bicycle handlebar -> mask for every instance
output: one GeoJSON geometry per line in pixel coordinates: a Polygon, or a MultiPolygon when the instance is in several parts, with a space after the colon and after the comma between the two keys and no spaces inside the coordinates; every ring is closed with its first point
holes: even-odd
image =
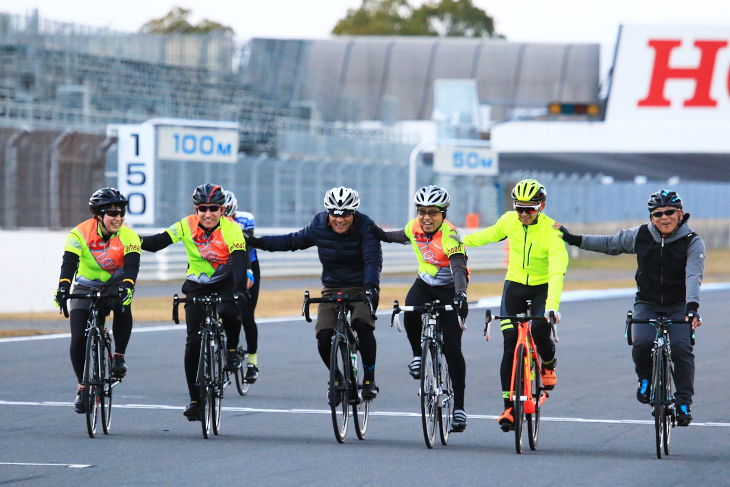
{"type": "MultiPolygon", "coordinates": [[[[65,318],[69,318],[69,314],[67,305],[67,301],[71,299],[90,299],[93,305],[104,299],[113,298],[117,298],[121,300],[124,295],[125,289],[122,285],[117,290],[117,294],[110,293],[102,294],[102,292],[98,290],[94,290],[86,293],[73,293],[66,295],[66,298],[61,306],[61,310],[63,313],[65,318]]],[[[124,313],[124,306],[122,311],[124,313]]]]}
{"type": "Polygon", "coordinates": [[[308,289],[304,294],[304,299],[303,303],[302,314],[305,318],[307,322],[312,322],[309,313],[309,304],[326,303],[348,303],[363,302],[367,303],[370,309],[370,313],[371,317],[375,318],[375,313],[372,307],[372,300],[371,302],[372,293],[368,290],[365,291],[365,296],[357,296],[353,297],[347,296],[347,294],[343,292],[337,292],[331,297],[311,298],[308,289]]]}
{"type": "MultiPolygon", "coordinates": [[[[545,316],[529,316],[525,315],[509,316],[494,316],[491,314],[491,310],[487,309],[485,315],[485,323],[484,334],[486,341],[490,341],[490,325],[491,321],[499,319],[500,320],[515,320],[521,322],[528,322],[526,321],[545,319],[545,316]]],[[[555,320],[556,318],[554,312],[550,311],[548,320],[547,320],[551,327],[554,342],[559,342],[555,320]]]]}
{"type": "MultiPolygon", "coordinates": [[[[435,300],[432,302],[417,306],[400,306],[398,301],[396,299],[393,304],[393,312],[391,318],[391,328],[395,323],[396,329],[400,332],[404,331],[399,318],[399,312],[416,312],[420,314],[424,314],[442,311],[453,311],[454,307],[451,305],[441,305],[439,300],[435,300]]],[[[464,320],[457,316],[459,325],[462,329],[466,329],[464,324],[464,320]]]]}
{"type": "Polygon", "coordinates": [[[178,307],[181,302],[185,304],[190,303],[200,304],[204,306],[225,303],[233,303],[238,309],[238,300],[234,295],[233,299],[225,299],[216,293],[213,293],[208,295],[180,298],[177,293],[173,295],[173,313],[172,318],[175,324],[179,324],[179,318],[178,307]]]}
{"type": "MultiPolygon", "coordinates": [[[[630,309],[627,313],[625,332],[625,338],[627,339],[628,345],[633,345],[632,329],[631,325],[634,323],[643,324],[650,324],[654,326],[654,328],[659,329],[659,326],[663,326],[674,324],[684,324],[688,322],[684,320],[669,319],[668,317],[660,315],[655,318],[645,319],[633,319],[633,313],[630,309]]],[[[695,344],[695,330],[693,329],[691,333],[690,342],[693,347],[695,344]]]]}

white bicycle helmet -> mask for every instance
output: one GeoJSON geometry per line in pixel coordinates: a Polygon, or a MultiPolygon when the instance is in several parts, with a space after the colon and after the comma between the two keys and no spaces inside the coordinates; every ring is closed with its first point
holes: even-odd
{"type": "Polygon", "coordinates": [[[336,187],[338,188],[333,188],[327,192],[324,198],[324,206],[329,211],[355,211],[359,207],[360,201],[358,192],[350,188],[342,187],[336,187]]]}
{"type": "Polygon", "coordinates": [[[237,204],[237,200],[233,192],[228,190],[224,190],[225,200],[224,206],[225,208],[224,212],[224,216],[232,216],[237,210],[238,205],[237,204]]]}
{"type": "Polygon", "coordinates": [[[414,199],[416,206],[435,206],[441,208],[447,208],[450,203],[450,198],[447,191],[440,187],[432,185],[420,188],[415,194],[414,199]]]}

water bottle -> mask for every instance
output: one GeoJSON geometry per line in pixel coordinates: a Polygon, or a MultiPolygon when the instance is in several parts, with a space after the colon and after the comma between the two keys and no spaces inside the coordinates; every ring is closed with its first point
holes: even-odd
{"type": "Polygon", "coordinates": [[[353,374],[356,378],[357,374],[357,370],[356,355],[354,351],[350,351],[350,355],[353,372],[353,374]]]}

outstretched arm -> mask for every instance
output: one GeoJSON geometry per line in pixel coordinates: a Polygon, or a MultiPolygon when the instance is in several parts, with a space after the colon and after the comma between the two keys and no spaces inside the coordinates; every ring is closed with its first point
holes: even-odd
{"type": "Polygon", "coordinates": [[[628,229],[621,230],[616,235],[576,235],[572,234],[561,224],[556,222],[553,226],[553,228],[560,230],[564,241],[572,245],[578,246],[582,249],[587,250],[604,253],[610,255],[617,255],[626,253],[635,254],[635,244],[637,235],[640,227],[635,227],[628,229]]]}

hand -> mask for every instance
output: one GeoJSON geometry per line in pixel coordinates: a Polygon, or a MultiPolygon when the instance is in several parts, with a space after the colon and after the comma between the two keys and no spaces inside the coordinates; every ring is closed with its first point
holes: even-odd
{"type": "Polygon", "coordinates": [[[697,311],[693,310],[688,310],[685,319],[687,322],[691,323],[692,327],[693,330],[702,324],[702,320],[700,315],[697,311]]]}
{"type": "Polygon", "coordinates": [[[377,225],[373,224],[371,228],[371,232],[374,237],[378,240],[381,241],[385,241],[386,236],[385,235],[385,231],[377,225]]]}
{"type": "Polygon", "coordinates": [[[236,307],[240,309],[242,307],[246,304],[248,298],[244,292],[239,290],[234,292],[234,303],[236,307]]]}
{"type": "Polygon", "coordinates": [[[461,229],[460,228],[456,228],[455,233],[451,234],[450,235],[450,239],[451,238],[462,244],[464,243],[464,237],[466,236],[465,232],[461,229]]]}
{"type": "Polygon", "coordinates": [[[455,295],[453,302],[453,307],[462,321],[466,319],[468,312],[467,294],[462,291],[455,295]]]}
{"type": "Polygon", "coordinates": [[[544,315],[546,320],[550,323],[550,312],[554,313],[554,317],[555,319],[554,324],[558,324],[559,323],[561,318],[561,314],[558,311],[554,310],[546,310],[544,315]]]}
{"type": "Polygon", "coordinates": [[[379,302],[379,290],[378,286],[370,284],[365,284],[366,290],[370,292],[370,296],[368,299],[372,314],[374,315],[377,310],[379,302]]]}
{"type": "Polygon", "coordinates": [[[245,234],[244,233],[244,237],[246,244],[247,247],[259,248],[263,248],[264,244],[264,239],[259,237],[249,236],[245,234]]]}
{"type": "Polygon", "coordinates": [[[68,291],[68,287],[60,286],[57,290],[54,295],[54,302],[55,306],[60,308],[64,306],[67,300],[68,291]]]}
{"type": "Polygon", "coordinates": [[[132,286],[126,286],[125,284],[124,290],[121,295],[121,298],[120,298],[122,305],[126,307],[130,305],[133,299],[134,287],[132,286]]]}
{"type": "Polygon", "coordinates": [[[249,289],[253,286],[255,282],[255,278],[251,269],[247,269],[247,276],[248,278],[246,288],[249,289]]]}
{"type": "Polygon", "coordinates": [[[561,238],[562,237],[564,241],[570,245],[575,246],[580,246],[582,243],[582,235],[574,235],[569,232],[567,228],[566,228],[561,224],[556,222],[552,227],[559,230],[562,232],[561,238]]]}

